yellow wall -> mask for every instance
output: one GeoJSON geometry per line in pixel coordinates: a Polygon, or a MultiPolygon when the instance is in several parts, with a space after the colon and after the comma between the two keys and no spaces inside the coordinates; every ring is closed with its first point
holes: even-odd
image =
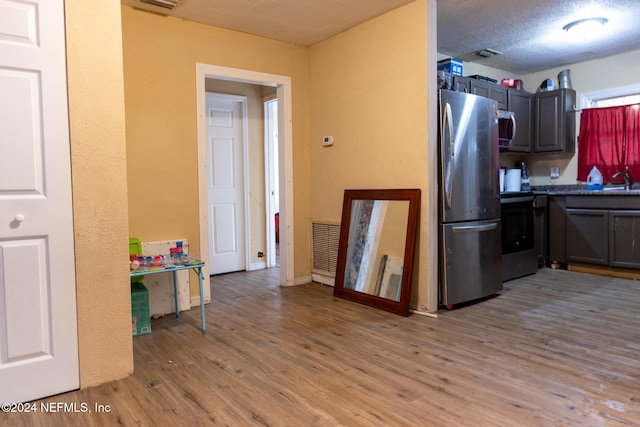
{"type": "MultiPolygon", "coordinates": [[[[133,370],[129,282],[126,266],[128,236],[136,236],[147,241],[186,236],[194,247],[199,247],[197,173],[195,67],[197,62],[288,76],[292,77],[292,91],[295,275],[300,278],[310,273],[310,218],[340,219],[342,191],[346,188],[426,187],[426,127],[426,0],[418,1],[337,36],[311,49],[135,10],[115,0],[96,2],[66,0],[68,71],[72,162],[81,388],[128,376],[133,370]],[[335,135],[336,147],[322,150],[319,137],[326,134],[335,135]],[[310,127],[310,108],[315,122],[310,127]]],[[[415,283],[426,273],[426,262],[422,262],[415,283]]],[[[424,255],[427,238],[420,243],[424,255]]]]}
{"type": "Polygon", "coordinates": [[[127,376],[133,371],[130,292],[128,269],[128,220],[124,101],[123,87],[120,1],[116,0],[89,2],[85,0],[65,0],[69,107],[76,264],[80,384],[83,388],[127,376]]]}
{"type": "Polygon", "coordinates": [[[425,306],[427,299],[427,270],[436,266],[427,266],[428,246],[426,192],[427,184],[427,106],[427,1],[419,0],[349,30],[311,47],[310,63],[311,89],[310,101],[312,174],[311,178],[312,216],[314,220],[340,221],[344,189],[405,188],[419,188],[423,190],[418,248],[419,257],[414,274],[413,287],[418,289],[418,296],[411,302],[415,306],[425,306]],[[321,143],[324,135],[334,136],[334,146],[324,148],[321,143]]]}
{"type": "Polygon", "coordinates": [[[294,276],[308,276],[310,269],[310,203],[309,188],[310,176],[308,92],[308,50],[302,47],[241,33],[173,18],[161,16],[122,6],[127,148],[129,196],[129,218],[131,235],[147,241],[187,237],[191,248],[200,248],[198,203],[195,63],[202,63],[288,76],[292,78],[293,163],[295,252],[294,276]]]}
{"type": "MultiPolygon", "coordinates": [[[[309,49],[240,33],[164,17],[121,6],[119,0],[65,0],[76,264],[80,377],[83,388],[126,376],[133,370],[129,285],[126,265],[128,236],[135,235],[146,241],[186,236],[192,245],[199,246],[196,156],[195,62],[291,76],[293,85],[293,143],[295,211],[295,275],[306,276],[310,270],[310,218],[339,221],[344,188],[414,187],[423,189],[418,247],[418,269],[413,285],[419,291],[413,305],[426,306],[426,274],[437,266],[427,266],[428,243],[437,237],[428,234],[427,187],[436,184],[427,182],[427,0],[419,0],[338,35],[309,49]],[[329,149],[321,147],[322,135],[334,135],[335,145],[329,149]]],[[[589,67],[595,66],[599,75],[611,76],[610,62],[577,64],[571,73],[575,88],[592,91],[603,86],[582,87],[582,79],[594,74],[589,67]]],[[[638,52],[619,58],[627,78],[638,65],[638,52]]],[[[538,81],[539,74],[525,77],[538,81]]]]}

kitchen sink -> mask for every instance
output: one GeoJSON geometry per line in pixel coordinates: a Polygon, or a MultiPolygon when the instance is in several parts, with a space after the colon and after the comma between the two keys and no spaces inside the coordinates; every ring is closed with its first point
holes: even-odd
{"type": "Polygon", "coordinates": [[[602,191],[609,192],[623,193],[636,194],[640,194],[640,184],[634,184],[629,187],[625,187],[624,185],[610,185],[604,186],[602,191]]]}

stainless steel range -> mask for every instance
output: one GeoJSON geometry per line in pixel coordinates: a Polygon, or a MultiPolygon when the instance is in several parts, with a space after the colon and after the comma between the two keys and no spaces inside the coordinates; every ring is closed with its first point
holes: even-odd
{"type": "Polygon", "coordinates": [[[502,273],[503,282],[535,273],[538,268],[538,258],[535,243],[534,216],[534,194],[530,192],[501,193],[502,259],[502,273]]]}

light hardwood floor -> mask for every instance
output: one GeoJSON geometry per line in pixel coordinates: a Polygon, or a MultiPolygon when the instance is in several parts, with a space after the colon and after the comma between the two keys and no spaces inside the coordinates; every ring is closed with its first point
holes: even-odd
{"type": "Polygon", "coordinates": [[[278,269],[212,277],[212,303],[206,307],[208,334],[200,334],[198,308],[185,312],[180,319],[166,317],[152,322],[152,334],[134,338],[135,373],[126,379],[53,397],[42,401],[111,406],[108,413],[0,414],[0,425],[22,426],[165,425],[292,426],[640,426],[640,282],[543,268],[538,274],[506,283],[506,290],[496,298],[441,314],[437,319],[415,314],[405,318],[332,297],[332,288],[316,284],[284,288],[277,286],[278,269]]]}

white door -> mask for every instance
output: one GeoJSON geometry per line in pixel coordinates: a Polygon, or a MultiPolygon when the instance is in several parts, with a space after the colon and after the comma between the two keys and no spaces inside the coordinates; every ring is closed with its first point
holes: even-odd
{"type": "Polygon", "coordinates": [[[79,388],[79,380],[70,163],[65,57],[64,0],[0,0],[0,385],[0,402],[17,402],[31,400],[79,388]]]}
{"type": "Polygon", "coordinates": [[[208,163],[207,171],[209,227],[209,264],[210,274],[216,274],[242,270],[246,269],[245,235],[244,170],[245,136],[243,121],[246,103],[245,97],[240,97],[207,93],[206,98],[207,159],[208,163]]]}

